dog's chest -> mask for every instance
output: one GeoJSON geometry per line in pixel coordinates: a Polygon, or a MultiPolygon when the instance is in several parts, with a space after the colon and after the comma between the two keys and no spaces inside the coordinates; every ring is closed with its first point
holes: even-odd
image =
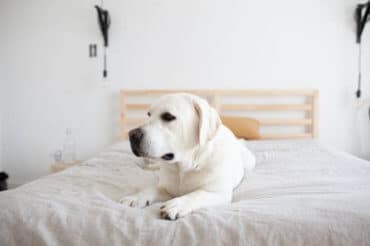
{"type": "Polygon", "coordinates": [[[180,196],[188,193],[191,192],[197,188],[201,185],[201,179],[199,179],[194,171],[183,172],[178,169],[179,168],[172,167],[170,168],[166,168],[160,171],[160,185],[167,190],[168,194],[169,192],[171,196],[180,196]]]}

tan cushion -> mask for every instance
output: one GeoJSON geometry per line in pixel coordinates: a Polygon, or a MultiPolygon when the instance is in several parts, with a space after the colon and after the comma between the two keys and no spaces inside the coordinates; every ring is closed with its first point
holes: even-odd
{"type": "Polygon", "coordinates": [[[242,117],[225,116],[221,116],[221,119],[224,125],[230,129],[234,134],[236,136],[239,138],[247,139],[248,140],[253,140],[260,139],[260,124],[258,120],[252,118],[242,117]]]}

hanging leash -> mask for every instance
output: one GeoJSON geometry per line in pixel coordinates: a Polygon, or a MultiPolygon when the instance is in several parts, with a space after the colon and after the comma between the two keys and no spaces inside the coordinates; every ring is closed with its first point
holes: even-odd
{"type": "Polygon", "coordinates": [[[358,45],[358,83],[357,87],[356,96],[357,98],[361,98],[361,91],[362,75],[362,45],[361,41],[358,45]]]}
{"type": "Polygon", "coordinates": [[[370,15],[370,1],[366,2],[368,3],[362,4],[358,4],[355,11],[355,19],[357,28],[356,33],[356,42],[357,42],[359,46],[358,53],[358,81],[356,95],[357,98],[361,98],[361,94],[362,72],[362,35],[367,22],[368,22],[370,15]]]}

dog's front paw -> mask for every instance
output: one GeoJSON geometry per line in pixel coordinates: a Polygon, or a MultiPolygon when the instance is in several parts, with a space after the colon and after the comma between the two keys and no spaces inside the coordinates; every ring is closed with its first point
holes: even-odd
{"type": "Polygon", "coordinates": [[[152,201],[142,196],[138,195],[131,195],[133,196],[128,196],[124,197],[118,201],[120,202],[119,203],[123,204],[127,206],[134,207],[143,208],[147,206],[151,205],[152,201]]]}
{"type": "Polygon", "coordinates": [[[164,203],[160,208],[160,217],[164,219],[173,220],[175,220],[186,215],[187,214],[191,212],[191,208],[184,198],[176,198],[171,200],[164,203]]]}

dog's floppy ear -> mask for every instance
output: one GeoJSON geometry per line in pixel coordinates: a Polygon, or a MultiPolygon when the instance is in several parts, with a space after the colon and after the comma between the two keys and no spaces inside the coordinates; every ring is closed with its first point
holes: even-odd
{"type": "Polygon", "coordinates": [[[213,137],[221,122],[220,118],[216,110],[209,105],[207,101],[203,99],[198,97],[194,97],[193,102],[195,110],[199,116],[199,128],[198,132],[199,138],[199,144],[202,145],[204,144],[213,137]]]}

